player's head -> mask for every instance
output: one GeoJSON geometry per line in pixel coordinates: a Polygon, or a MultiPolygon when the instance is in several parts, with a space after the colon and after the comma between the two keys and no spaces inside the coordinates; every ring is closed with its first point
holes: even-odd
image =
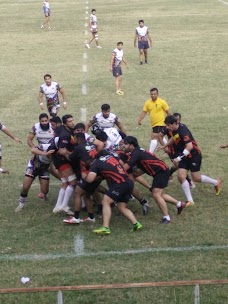
{"type": "Polygon", "coordinates": [[[62,121],[60,117],[59,116],[55,116],[55,117],[50,118],[50,123],[53,130],[54,130],[61,125],[62,125],[62,121]]]}
{"type": "Polygon", "coordinates": [[[158,89],[154,87],[155,88],[151,88],[150,91],[151,99],[154,101],[156,101],[158,97],[158,89]]]}
{"type": "Polygon", "coordinates": [[[91,130],[92,134],[94,134],[96,136],[99,132],[103,131],[101,127],[97,124],[93,124],[91,130]]]}
{"type": "Polygon", "coordinates": [[[96,134],[96,139],[97,139],[105,143],[108,139],[108,135],[103,131],[101,131],[96,134]]]}
{"type": "Polygon", "coordinates": [[[121,42],[117,42],[117,49],[120,50],[123,48],[123,42],[119,41],[121,42]]]}
{"type": "Polygon", "coordinates": [[[74,119],[72,115],[68,114],[67,114],[62,117],[62,121],[65,127],[71,130],[73,130],[75,126],[74,121],[74,119]]]}
{"type": "Polygon", "coordinates": [[[176,112],[177,113],[173,113],[173,115],[176,119],[179,124],[181,120],[181,114],[176,112]]]}
{"type": "Polygon", "coordinates": [[[85,142],[86,138],[85,140],[85,134],[83,133],[75,133],[75,137],[76,141],[77,144],[81,144],[81,143],[85,142]]]}
{"type": "Polygon", "coordinates": [[[50,74],[45,74],[44,76],[44,80],[46,84],[47,85],[51,85],[52,78],[50,74]]]}
{"type": "Polygon", "coordinates": [[[103,104],[101,107],[101,109],[103,117],[107,119],[109,117],[110,113],[110,105],[108,104],[103,104]]]}
{"type": "Polygon", "coordinates": [[[92,9],[91,12],[94,16],[96,13],[96,9],[92,9]]]}
{"type": "Polygon", "coordinates": [[[74,128],[74,132],[75,134],[78,133],[85,133],[85,124],[83,123],[77,123],[74,128]]]}
{"type": "Polygon", "coordinates": [[[41,129],[45,131],[49,130],[49,118],[47,114],[45,113],[41,113],[39,116],[39,121],[41,129]]]}
{"type": "Polygon", "coordinates": [[[166,126],[168,130],[173,131],[177,129],[178,127],[178,122],[176,118],[177,117],[172,116],[174,115],[170,115],[166,117],[164,123],[165,121],[166,126]]]}
{"type": "Polygon", "coordinates": [[[144,19],[143,21],[142,19],[138,21],[140,27],[143,27],[144,25],[144,19]]]}
{"type": "Polygon", "coordinates": [[[124,139],[124,148],[125,152],[132,152],[134,149],[135,148],[139,146],[138,144],[138,140],[135,137],[131,136],[126,136],[124,139]]]}

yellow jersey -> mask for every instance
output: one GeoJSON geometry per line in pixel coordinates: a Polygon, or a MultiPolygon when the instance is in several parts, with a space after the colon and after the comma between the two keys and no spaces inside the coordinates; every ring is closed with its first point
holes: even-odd
{"type": "Polygon", "coordinates": [[[151,99],[147,100],[144,105],[143,110],[144,112],[148,112],[149,113],[152,127],[160,126],[164,126],[165,125],[164,121],[166,116],[166,111],[170,110],[168,105],[165,101],[158,97],[155,102],[151,99]]]}

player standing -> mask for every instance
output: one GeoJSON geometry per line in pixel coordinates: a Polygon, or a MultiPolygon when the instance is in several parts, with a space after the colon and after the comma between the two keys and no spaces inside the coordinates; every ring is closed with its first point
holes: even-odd
{"type": "Polygon", "coordinates": [[[84,45],[88,48],[90,48],[90,44],[95,38],[96,47],[100,49],[102,48],[99,44],[98,30],[97,21],[96,10],[94,9],[92,9],[90,17],[89,25],[91,30],[92,38],[89,42],[84,45]]]}
{"type": "Polygon", "coordinates": [[[49,0],[45,0],[43,3],[43,10],[45,17],[45,22],[41,25],[41,29],[43,29],[46,23],[48,25],[48,29],[51,30],[50,21],[51,10],[50,9],[50,5],[48,1],[49,0]]]}
{"type": "Polygon", "coordinates": [[[149,33],[148,27],[144,25],[144,20],[139,20],[139,25],[136,29],[134,41],[134,47],[136,47],[136,42],[138,39],[138,43],[139,55],[140,65],[144,64],[143,63],[143,54],[144,56],[145,62],[147,65],[147,49],[152,46],[152,41],[151,37],[149,33]]]}
{"type": "Polygon", "coordinates": [[[113,50],[110,63],[110,70],[115,78],[116,92],[116,94],[121,95],[125,94],[124,93],[122,90],[122,73],[121,64],[123,61],[128,69],[129,67],[127,64],[123,55],[123,42],[118,42],[117,45],[117,47],[113,50]]]}
{"type": "Polygon", "coordinates": [[[44,74],[44,79],[45,83],[40,86],[40,89],[38,99],[40,106],[41,110],[44,110],[44,105],[42,99],[45,94],[46,99],[47,107],[49,114],[49,115],[53,117],[56,116],[60,108],[60,102],[58,94],[58,92],[60,92],[62,96],[63,100],[63,108],[66,109],[67,107],[65,92],[59,83],[52,81],[52,78],[50,74],[46,74],[45,76],[44,74]]]}

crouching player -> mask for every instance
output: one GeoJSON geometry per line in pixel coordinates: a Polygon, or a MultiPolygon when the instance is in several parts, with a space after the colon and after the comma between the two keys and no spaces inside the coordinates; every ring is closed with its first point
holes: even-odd
{"type": "Polygon", "coordinates": [[[127,209],[127,202],[129,201],[134,185],[132,181],[128,177],[122,166],[116,158],[107,151],[103,149],[98,155],[96,159],[92,165],[90,171],[85,179],[85,181],[89,183],[93,183],[98,176],[99,176],[106,180],[108,185],[108,189],[105,194],[102,201],[103,224],[100,228],[93,230],[94,233],[101,234],[110,234],[111,232],[109,226],[110,226],[111,212],[111,205],[115,202],[117,203],[117,207],[120,213],[124,216],[131,222],[133,226],[132,231],[140,230],[142,226],[137,220],[131,210],[127,209]]]}
{"type": "Polygon", "coordinates": [[[17,208],[16,207],[15,212],[20,212],[24,207],[28,193],[33,182],[38,175],[39,179],[40,185],[41,190],[44,195],[44,200],[48,200],[47,193],[48,195],[49,187],[50,169],[50,165],[52,161],[51,154],[55,151],[53,150],[47,151],[50,144],[41,144],[40,146],[31,148],[31,152],[35,155],[34,156],[33,158],[29,160],[27,168],[25,174],[22,188],[19,200],[19,204],[17,208]]]}

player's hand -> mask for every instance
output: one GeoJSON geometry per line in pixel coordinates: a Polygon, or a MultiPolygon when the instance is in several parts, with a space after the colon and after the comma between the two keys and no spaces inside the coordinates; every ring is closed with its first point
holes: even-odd
{"type": "Polygon", "coordinates": [[[65,102],[63,102],[63,109],[66,110],[67,108],[67,103],[65,102]]]}
{"type": "Polygon", "coordinates": [[[9,171],[3,168],[0,168],[0,172],[4,174],[9,174],[9,171]]]}
{"type": "Polygon", "coordinates": [[[67,155],[67,149],[65,148],[61,148],[58,150],[59,154],[64,156],[67,155]]]}
{"type": "Polygon", "coordinates": [[[156,149],[157,153],[158,152],[163,149],[164,149],[164,146],[158,146],[156,149]]]}
{"type": "Polygon", "coordinates": [[[138,125],[141,125],[142,124],[141,121],[138,121],[138,125]]]}
{"type": "Polygon", "coordinates": [[[41,110],[44,110],[44,106],[42,102],[40,105],[41,110]]]}
{"type": "Polygon", "coordinates": [[[46,152],[47,157],[48,156],[54,153],[56,151],[53,149],[46,152]]]}
{"type": "Polygon", "coordinates": [[[22,141],[20,139],[16,138],[14,138],[14,140],[16,143],[20,143],[21,145],[22,141]]]}

